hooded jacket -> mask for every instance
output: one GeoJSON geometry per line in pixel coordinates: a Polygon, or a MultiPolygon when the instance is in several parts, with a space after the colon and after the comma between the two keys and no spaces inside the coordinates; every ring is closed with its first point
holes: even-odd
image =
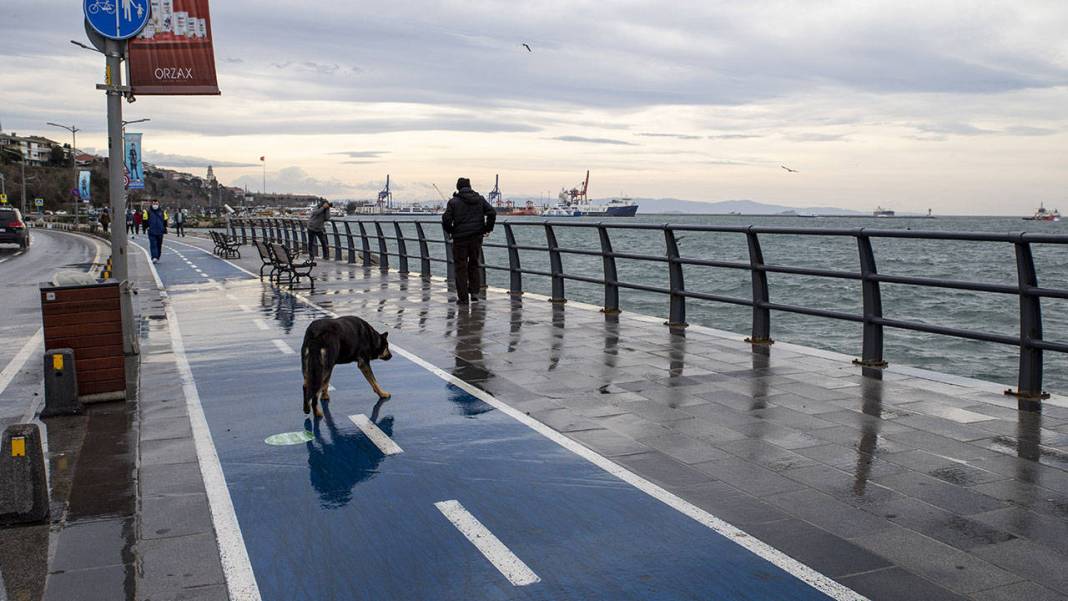
{"type": "Polygon", "coordinates": [[[314,232],[320,232],[324,231],[325,223],[330,217],[330,208],[324,203],[311,212],[307,224],[307,230],[314,232]]]}
{"type": "Polygon", "coordinates": [[[442,218],[443,227],[446,232],[452,235],[454,241],[462,241],[481,236],[492,231],[495,223],[496,211],[482,196],[469,187],[465,187],[458,190],[448,202],[442,218]]]}
{"type": "Polygon", "coordinates": [[[148,225],[148,233],[151,235],[162,235],[166,233],[167,213],[161,208],[157,209],[149,209],[145,211],[148,215],[147,221],[148,225]]]}

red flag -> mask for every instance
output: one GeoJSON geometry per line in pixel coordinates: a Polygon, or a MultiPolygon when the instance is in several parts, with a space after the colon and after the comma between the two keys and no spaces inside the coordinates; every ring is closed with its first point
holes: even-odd
{"type": "Polygon", "coordinates": [[[261,156],[259,160],[261,161],[265,161],[265,156],[261,156]]]}

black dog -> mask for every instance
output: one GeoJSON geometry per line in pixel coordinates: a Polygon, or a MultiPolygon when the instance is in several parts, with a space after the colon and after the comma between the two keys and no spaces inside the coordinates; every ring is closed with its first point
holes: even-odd
{"type": "Polygon", "coordinates": [[[388,333],[379,333],[363,320],[352,315],[331,319],[318,319],[311,323],[306,330],[301,352],[304,383],[303,390],[303,410],[306,415],[313,409],[316,417],[324,416],[319,407],[319,399],[329,400],[329,385],[334,365],[355,362],[380,399],[388,399],[391,395],[379,387],[369,363],[374,359],[388,360],[392,357],[388,343],[388,333]]]}

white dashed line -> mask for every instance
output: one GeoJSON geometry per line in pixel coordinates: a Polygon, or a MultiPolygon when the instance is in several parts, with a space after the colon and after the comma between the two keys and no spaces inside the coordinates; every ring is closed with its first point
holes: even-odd
{"type": "Polygon", "coordinates": [[[384,455],[393,455],[403,453],[402,449],[380,429],[364,414],[348,416],[350,419],[384,455]]]}
{"type": "Polygon", "coordinates": [[[262,319],[256,319],[253,320],[257,328],[264,331],[269,330],[268,324],[262,319]]]}
{"type": "Polygon", "coordinates": [[[280,339],[273,339],[272,342],[283,354],[291,355],[296,354],[296,351],[289,346],[286,342],[280,339]]]}
{"type": "Polygon", "coordinates": [[[499,571],[515,586],[523,586],[540,582],[540,578],[524,563],[507,548],[503,543],[456,500],[448,500],[434,503],[439,510],[478,550],[499,571]]]}

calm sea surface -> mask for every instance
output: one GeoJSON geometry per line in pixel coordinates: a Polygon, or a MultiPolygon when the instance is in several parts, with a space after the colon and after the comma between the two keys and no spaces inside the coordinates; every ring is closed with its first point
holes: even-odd
{"type": "MultiPolygon", "coordinates": [[[[1016,285],[1017,281],[1015,256],[1012,244],[876,238],[873,242],[879,273],[1016,285]]],[[[883,283],[882,290],[884,317],[1017,336],[1019,332],[1019,298],[1012,295],[947,290],[883,283]]],[[[1015,347],[886,328],[885,358],[893,364],[903,364],[1015,385],[1019,357],[1015,347]]],[[[1027,222],[1017,218],[942,218],[930,219],[820,218],[676,215],[641,215],[607,221],[614,224],[634,223],[782,226],[812,228],[867,228],[954,231],[1068,233],[1068,223],[1027,222]]],[[[856,241],[848,237],[761,235],[766,264],[859,272],[856,241]]],[[[857,281],[769,273],[771,302],[862,314],[861,286],[857,281]]],[[[861,324],[772,311],[772,338],[860,356],[861,324]]],[[[680,231],[680,250],[683,257],[748,262],[748,251],[744,235],[680,231]]],[[[686,290],[751,299],[750,275],[746,270],[685,266],[686,290]]],[[[749,334],[752,310],[747,307],[687,299],[687,322],[749,334]]],[[[1033,245],[1040,287],[1068,288],[1068,245],[1033,245]]],[[[611,230],[614,251],[664,256],[665,242],[660,231],[611,230]]],[[[620,281],[668,287],[666,264],[619,259],[616,264],[620,281]]],[[[1059,342],[1068,342],[1068,300],[1043,299],[1044,338],[1059,342]]],[[[621,290],[620,303],[622,310],[667,317],[668,297],[662,294],[621,290]]],[[[1046,352],[1045,386],[1050,392],[1068,393],[1068,355],[1046,352]]],[[[596,229],[559,227],[555,230],[560,247],[600,250],[596,229]]],[[[603,277],[600,257],[563,255],[565,273],[603,277]]],[[[566,281],[566,298],[600,305],[604,302],[601,286],[566,281]]],[[[518,244],[545,246],[545,231],[541,226],[515,227],[518,244]]],[[[540,251],[520,251],[522,268],[549,271],[548,254],[540,251]]],[[[524,275],[524,290],[544,294],[550,293],[549,278],[524,275]]],[[[487,264],[508,266],[506,250],[485,248],[487,264]]],[[[508,288],[508,272],[489,270],[490,285],[508,288]]],[[[409,253],[418,254],[414,226],[403,225],[409,253]]],[[[441,239],[441,229],[431,224],[425,226],[428,237],[441,239]]],[[[503,228],[498,227],[489,240],[504,243],[503,228]]],[[[431,244],[431,254],[443,258],[442,244],[431,244]]],[[[510,218],[510,222],[540,223],[541,219],[510,218]]],[[[434,274],[443,275],[442,264],[433,264],[434,274]]],[[[411,270],[418,270],[418,261],[412,261],[411,270]]]]}

